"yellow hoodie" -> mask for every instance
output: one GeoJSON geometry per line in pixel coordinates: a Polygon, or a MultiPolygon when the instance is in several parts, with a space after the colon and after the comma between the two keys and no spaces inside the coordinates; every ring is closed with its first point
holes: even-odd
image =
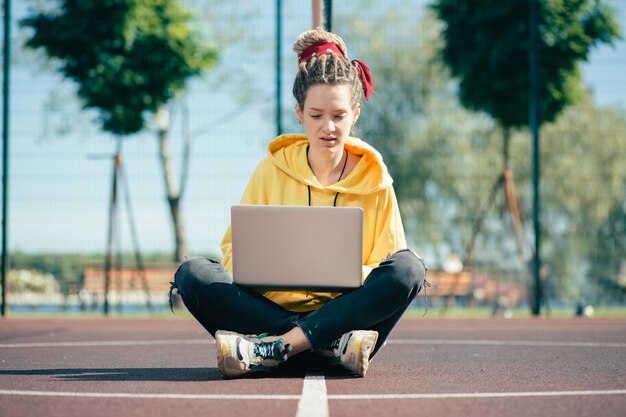
{"type": "MultiPolygon", "coordinates": [[[[282,205],[308,205],[308,185],[311,189],[311,206],[332,206],[336,193],[339,192],[336,206],[364,208],[363,255],[364,265],[374,269],[383,259],[401,249],[406,247],[405,237],[391,178],[380,154],[368,144],[356,138],[348,138],[345,147],[350,153],[361,156],[359,163],[343,180],[328,186],[322,186],[315,177],[307,162],[308,139],[304,134],[285,134],[274,139],[268,146],[268,155],[257,167],[248,183],[240,204],[282,205]]],[[[261,293],[269,299],[291,311],[300,312],[312,311],[320,307],[329,300],[341,294],[303,291],[270,291],[261,293]]],[[[232,273],[232,253],[231,230],[229,225],[221,245],[224,256],[222,263],[227,270],[232,273]]],[[[364,280],[368,269],[364,268],[364,280]]]]}

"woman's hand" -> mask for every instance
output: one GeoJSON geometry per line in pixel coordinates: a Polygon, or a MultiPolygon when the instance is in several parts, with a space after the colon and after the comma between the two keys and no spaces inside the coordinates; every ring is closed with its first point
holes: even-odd
{"type": "Polygon", "coordinates": [[[373,269],[373,268],[370,267],[366,265],[363,265],[362,268],[362,282],[364,283],[366,279],[373,269]]]}

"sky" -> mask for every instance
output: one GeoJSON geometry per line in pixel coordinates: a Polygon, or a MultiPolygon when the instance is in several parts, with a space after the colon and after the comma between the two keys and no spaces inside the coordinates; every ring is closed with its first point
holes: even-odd
{"type": "MultiPolygon", "coordinates": [[[[101,253],[105,252],[111,192],[112,156],[116,147],[116,139],[98,131],[94,113],[82,111],[73,96],[75,87],[32,56],[19,58],[12,66],[11,85],[9,216],[9,250],[33,253],[48,252],[70,252],[101,253]]],[[[191,82],[187,99],[192,148],[188,182],[182,208],[189,256],[219,254],[220,241],[229,221],[229,207],[238,202],[248,178],[265,153],[266,144],[275,136],[274,95],[274,49],[260,42],[251,49],[243,50],[233,45],[222,48],[222,64],[206,78],[191,82]],[[234,65],[241,65],[242,71],[252,75],[251,100],[245,102],[240,96],[242,82],[231,70],[234,65]]],[[[131,238],[128,213],[133,212],[141,252],[171,252],[174,245],[154,131],[147,131],[124,140],[122,161],[130,193],[122,195],[115,248],[119,251],[135,250],[131,238]],[[126,203],[128,195],[132,211],[126,203]]],[[[604,45],[593,51],[589,63],[582,66],[585,85],[592,90],[595,102],[601,106],[626,106],[626,40],[621,40],[612,47],[604,45]]],[[[266,8],[267,0],[246,1],[246,11],[232,3],[221,8],[221,29],[233,24],[227,19],[234,19],[233,33],[241,31],[243,37],[261,33],[273,40],[274,31],[273,8],[266,8]]],[[[289,49],[297,34],[311,26],[310,7],[302,8],[302,2],[283,1],[283,102],[291,103],[290,86],[295,67],[295,56],[289,49]]],[[[170,115],[173,127],[170,147],[176,172],[180,169],[182,127],[180,105],[170,115]]],[[[618,11],[622,31],[626,33],[626,0],[618,0],[613,2],[618,11]]],[[[355,1],[335,2],[337,15],[358,9],[355,1]]],[[[24,2],[14,2],[13,18],[16,22],[28,12],[24,2]]],[[[291,129],[297,127],[291,111],[285,111],[284,124],[291,129]]],[[[16,26],[13,30],[14,37],[22,36],[16,26]]]]}

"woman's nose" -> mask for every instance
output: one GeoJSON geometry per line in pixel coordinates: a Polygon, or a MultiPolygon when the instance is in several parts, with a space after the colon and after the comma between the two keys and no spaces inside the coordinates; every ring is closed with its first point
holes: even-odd
{"type": "Polygon", "coordinates": [[[323,126],[324,131],[329,132],[333,132],[335,129],[335,125],[332,119],[330,118],[326,120],[323,126]]]}

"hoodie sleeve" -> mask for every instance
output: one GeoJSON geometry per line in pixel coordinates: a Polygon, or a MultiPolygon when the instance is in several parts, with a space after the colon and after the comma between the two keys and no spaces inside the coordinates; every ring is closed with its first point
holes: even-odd
{"type": "MultiPolygon", "coordinates": [[[[248,183],[239,204],[267,204],[266,187],[263,187],[263,180],[266,176],[265,173],[269,167],[267,160],[263,160],[257,167],[253,173],[248,183]]],[[[226,270],[232,273],[232,240],[231,227],[229,224],[221,243],[221,248],[223,255],[222,264],[226,270]]]]}
{"type": "Polygon", "coordinates": [[[371,268],[377,267],[379,263],[390,255],[401,249],[406,248],[406,241],[402,222],[393,186],[380,191],[377,210],[376,223],[374,242],[371,252],[364,263],[371,268]]]}

